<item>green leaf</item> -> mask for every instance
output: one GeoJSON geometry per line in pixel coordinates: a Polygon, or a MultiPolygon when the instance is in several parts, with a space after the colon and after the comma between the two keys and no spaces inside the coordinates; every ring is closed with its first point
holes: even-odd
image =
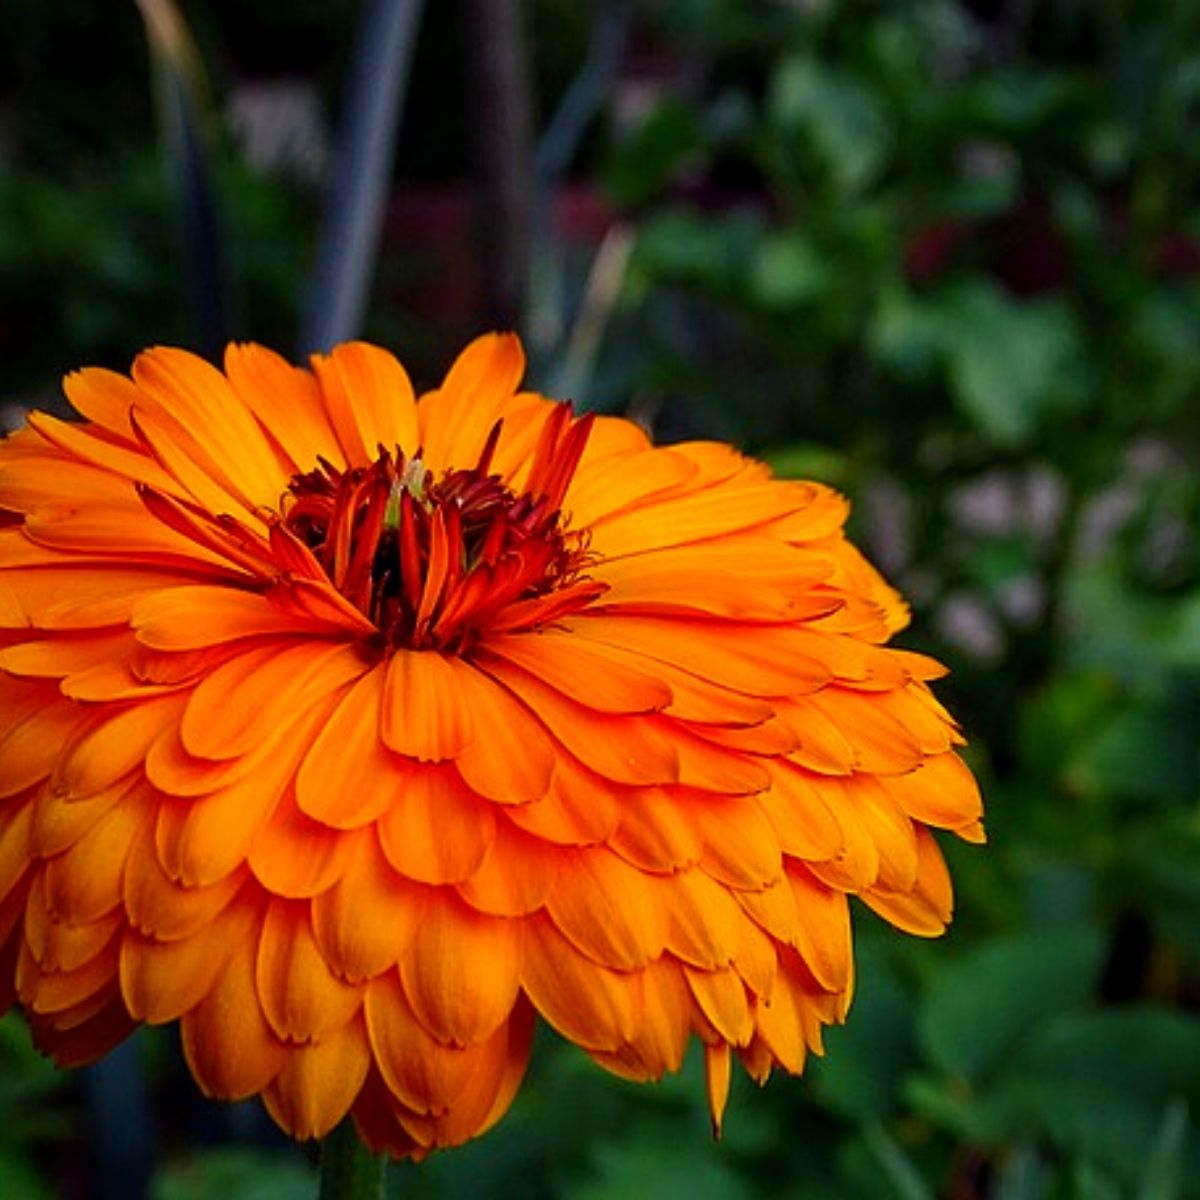
{"type": "Polygon", "coordinates": [[[1002,446],[1015,446],[1029,441],[1051,413],[1074,410],[1086,394],[1082,387],[1082,343],[1073,315],[1061,300],[1018,302],[1007,297],[990,284],[975,282],[959,287],[945,297],[941,325],[942,346],[953,392],[962,410],[983,434],[1002,446]]]}
{"type": "Polygon", "coordinates": [[[631,133],[613,147],[603,178],[614,203],[621,207],[633,207],[653,198],[684,168],[695,163],[703,145],[702,131],[694,109],[677,99],[669,99],[657,104],[631,133]]]}
{"type": "Polygon", "coordinates": [[[829,283],[829,273],[826,263],[808,238],[797,232],[769,234],[762,239],[750,268],[750,285],[752,294],[765,308],[788,310],[818,298],[829,283]]]}
{"type": "Polygon", "coordinates": [[[930,1060],[946,1071],[977,1080],[1001,1065],[1006,1057],[1027,1037],[1031,1026],[1051,1015],[1076,1007],[1092,994],[1101,965],[1102,947],[1098,934],[1087,928],[1029,932],[993,942],[943,967],[919,1010],[917,1024],[918,1041],[930,1060]]]}
{"type": "Polygon", "coordinates": [[[785,59],[774,73],[768,99],[768,116],[788,150],[800,139],[809,146],[818,163],[828,172],[836,188],[843,193],[858,193],[875,181],[885,164],[891,147],[892,129],[879,97],[859,78],[830,67],[804,53],[785,59]]]}

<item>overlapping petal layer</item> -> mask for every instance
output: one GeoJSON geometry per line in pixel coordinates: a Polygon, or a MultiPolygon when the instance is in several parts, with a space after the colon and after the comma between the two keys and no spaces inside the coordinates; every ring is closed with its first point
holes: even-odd
{"type": "Polygon", "coordinates": [[[401,366],[378,348],[350,344],[301,371],[258,346],[230,347],[224,373],[179,350],[148,350],[128,378],[93,369],[68,377],[66,392],[85,420],[71,425],[38,413],[0,451],[0,1008],[19,1000],[42,1047],[64,1065],[93,1061],[140,1023],[180,1022],[188,1064],[206,1093],[231,1099],[260,1093],[273,1117],[296,1137],[322,1136],[349,1111],[370,1145],[413,1157],[475,1136],[500,1118],[518,1088],[537,1015],[611,1071],[642,1080],[676,1069],[693,1034],[705,1043],[713,1121],[720,1122],[732,1052],[760,1081],[777,1065],[796,1072],[849,1005],[853,978],[849,895],[917,935],[938,934],[951,916],[951,885],[931,827],[981,841],[979,791],[956,751],[963,739],[928,687],[941,667],[885,643],[906,622],[906,606],[844,538],[845,501],[820,485],[779,481],[729,448],[701,442],[654,449],[638,427],[614,417],[572,422],[566,408],[518,390],[524,360],[514,337],[487,336],[466,349],[440,388],[417,399],[401,366]]]}

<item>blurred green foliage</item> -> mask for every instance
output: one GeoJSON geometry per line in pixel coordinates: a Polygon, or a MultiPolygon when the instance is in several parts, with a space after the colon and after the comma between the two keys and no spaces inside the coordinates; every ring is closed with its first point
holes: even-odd
{"type": "MultiPolygon", "coordinates": [[[[486,1195],[606,1200],[639,1194],[706,1200],[752,1197],[1052,1200],[1200,1198],[1200,367],[1200,8],[1183,0],[952,3],[948,0],[659,0],[640,15],[637,60],[655,64],[634,118],[614,102],[605,138],[587,145],[577,171],[603,189],[635,238],[581,401],[654,415],[662,436],[725,436],[763,455],[782,473],[824,478],[855,498],[855,535],[915,603],[909,644],[936,653],[954,668],[941,691],[966,727],[989,804],[990,848],[947,847],[960,895],[954,930],[936,944],[900,939],[863,911],[858,918],[859,993],[849,1021],[800,1083],[776,1078],[762,1093],[738,1078],[722,1144],[709,1141],[699,1061],[653,1089],[615,1082],[547,1035],[511,1117],[479,1143],[391,1173],[392,1194],[446,1200],[486,1195]]],[[[147,132],[99,168],[78,135],[105,136],[74,96],[31,118],[0,186],[0,338],[9,389],[91,357],[119,364],[144,341],[184,337],[163,180],[147,132]],[[50,176],[37,164],[65,139],[71,151],[50,176]]],[[[287,346],[308,262],[313,200],[224,156],[220,179],[251,332],[287,346]]],[[[48,1195],[48,1146],[79,1135],[77,1114],[8,1020],[0,1026],[0,1175],[19,1197],[48,1195]]],[[[299,1154],[178,1148],[164,1159],[157,1200],[228,1195],[313,1195],[313,1174],[299,1154]]],[[[535,4],[533,31],[554,31],[538,78],[552,93],[570,73],[563,49],[587,38],[577,5],[535,4]]],[[[439,135],[410,153],[420,172],[448,171],[464,109],[415,98],[439,135]]],[[[456,52],[444,22],[424,37],[415,75],[442,87],[456,52]]],[[[302,5],[286,28],[328,37],[347,7],[302,5]]],[[[10,32],[13,61],[43,45],[24,5],[10,32]]],[[[206,50],[234,44],[209,7],[197,6],[206,50]]],[[[255,4],[261,30],[286,6],[255,4]]]]}

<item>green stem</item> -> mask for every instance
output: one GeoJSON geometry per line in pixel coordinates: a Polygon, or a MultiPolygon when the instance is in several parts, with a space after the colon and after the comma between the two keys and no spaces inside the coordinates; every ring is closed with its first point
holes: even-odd
{"type": "Polygon", "coordinates": [[[321,1147],[319,1200],[382,1200],[386,1156],[372,1154],[361,1141],[351,1119],[346,1117],[324,1140],[321,1147]]]}

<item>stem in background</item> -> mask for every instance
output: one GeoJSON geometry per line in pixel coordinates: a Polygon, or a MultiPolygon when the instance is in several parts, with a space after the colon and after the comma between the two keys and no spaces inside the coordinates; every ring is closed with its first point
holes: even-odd
{"type": "Polygon", "coordinates": [[[335,161],[332,188],[321,232],[317,261],[300,338],[300,352],[323,351],[358,334],[376,262],[400,114],[422,8],[422,0],[371,0],[361,21],[351,63],[335,161]]]}
{"type": "Polygon", "coordinates": [[[463,0],[463,10],[474,169],[474,227],[482,290],[480,316],[485,326],[511,329],[520,325],[529,264],[530,220],[533,197],[533,106],[522,0],[463,0]]]}
{"type": "Polygon", "coordinates": [[[352,1120],[346,1117],[324,1140],[321,1148],[319,1200],[378,1200],[382,1199],[386,1157],[373,1155],[360,1140],[352,1120]]]}

